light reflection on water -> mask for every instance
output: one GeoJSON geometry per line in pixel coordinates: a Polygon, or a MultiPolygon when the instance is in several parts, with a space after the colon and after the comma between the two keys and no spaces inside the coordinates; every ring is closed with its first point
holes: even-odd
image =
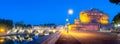
{"type": "Polygon", "coordinates": [[[37,32],[35,31],[32,33],[28,33],[18,34],[15,35],[13,34],[14,35],[10,34],[12,35],[1,37],[0,35],[0,44],[27,44],[27,43],[38,39],[43,36],[49,35],[54,33],[58,31],[53,30],[49,31],[47,30],[42,33],[37,32]]]}
{"type": "Polygon", "coordinates": [[[36,40],[42,36],[36,35],[29,35],[25,34],[27,35],[22,35],[10,36],[0,37],[0,44],[25,44],[31,41],[36,40]]]}

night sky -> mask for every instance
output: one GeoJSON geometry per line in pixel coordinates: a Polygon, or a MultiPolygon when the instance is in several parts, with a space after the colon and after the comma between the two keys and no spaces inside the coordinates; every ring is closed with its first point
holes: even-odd
{"type": "Polygon", "coordinates": [[[5,19],[10,19],[14,21],[14,22],[23,21],[25,22],[23,23],[35,25],[36,24],[41,24],[50,23],[61,24],[65,24],[65,20],[67,15],[68,15],[68,9],[73,9],[74,12],[72,16],[71,14],[69,17],[70,19],[70,23],[73,23],[75,18],[79,17],[79,15],[80,11],[85,10],[90,10],[92,8],[96,8],[100,10],[109,15],[110,19],[109,17],[110,22],[111,22],[114,16],[119,12],[120,12],[120,6],[118,5],[113,4],[108,1],[110,0],[0,0],[0,18],[5,19]]]}

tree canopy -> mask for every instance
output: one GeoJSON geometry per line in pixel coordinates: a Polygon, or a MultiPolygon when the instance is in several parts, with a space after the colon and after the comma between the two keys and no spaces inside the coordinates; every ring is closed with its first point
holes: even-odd
{"type": "Polygon", "coordinates": [[[120,23],[120,13],[118,13],[113,19],[113,23],[120,23]]]}
{"type": "Polygon", "coordinates": [[[109,0],[110,2],[115,4],[120,5],[120,0],[109,0]]]}
{"type": "Polygon", "coordinates": [[[13,21],[12,20],[0,19],[0,25],[5,25],[8,29],[12,29],[13,27],[13,21]]]}
{"type": "Polygon", "coordinates": [[[22,21],[18,22],[15,24],[15,27],[27,28],[32,28],[32,25],[30,24],[24,24],[24,22],[22,21]]]}

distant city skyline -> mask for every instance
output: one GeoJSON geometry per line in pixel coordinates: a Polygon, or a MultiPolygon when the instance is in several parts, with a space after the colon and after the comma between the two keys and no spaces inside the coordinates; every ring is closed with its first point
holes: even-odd
{"type": "Polygon", "coordinates": [[[74,19],[79,17],[80,12],[83,10],[90,10],[92,8],[96,8],[102,11],[106,14],[108,14],[109,18],[109,21],[112,22],[113,17],[120,12],[120,6],[118,5],[113,4],[108,1],[110,0],[1,0],[0,3],[0,18],[3,19],[9,19],[14,21],[15,22],[23,21],[26,24],[30,24],[34,25],[39,24],[43,24],[54,23],[58,25],[60,24],[64,25],[65,24],[67,15],[69,15],[68,12],[69,9],[72,9],[73,11],[72,15],[69,16],[69,19],[70,23],[74,23],[74,19]]]}

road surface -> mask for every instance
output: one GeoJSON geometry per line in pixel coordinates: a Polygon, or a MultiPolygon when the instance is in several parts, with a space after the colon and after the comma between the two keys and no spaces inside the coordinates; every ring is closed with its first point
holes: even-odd
{"type": "Polygon", "coordinates": [[[95,32],[81,31],[77,32],[79,31],[70,31],[68,34],[66,31],[62,31],[62,33],[58,40],[57,40],[56,44],[120,44],[120,43],[117,42],[120,42],[117,38],[118,37],[114,34],[109,33],[95,32]]]}

